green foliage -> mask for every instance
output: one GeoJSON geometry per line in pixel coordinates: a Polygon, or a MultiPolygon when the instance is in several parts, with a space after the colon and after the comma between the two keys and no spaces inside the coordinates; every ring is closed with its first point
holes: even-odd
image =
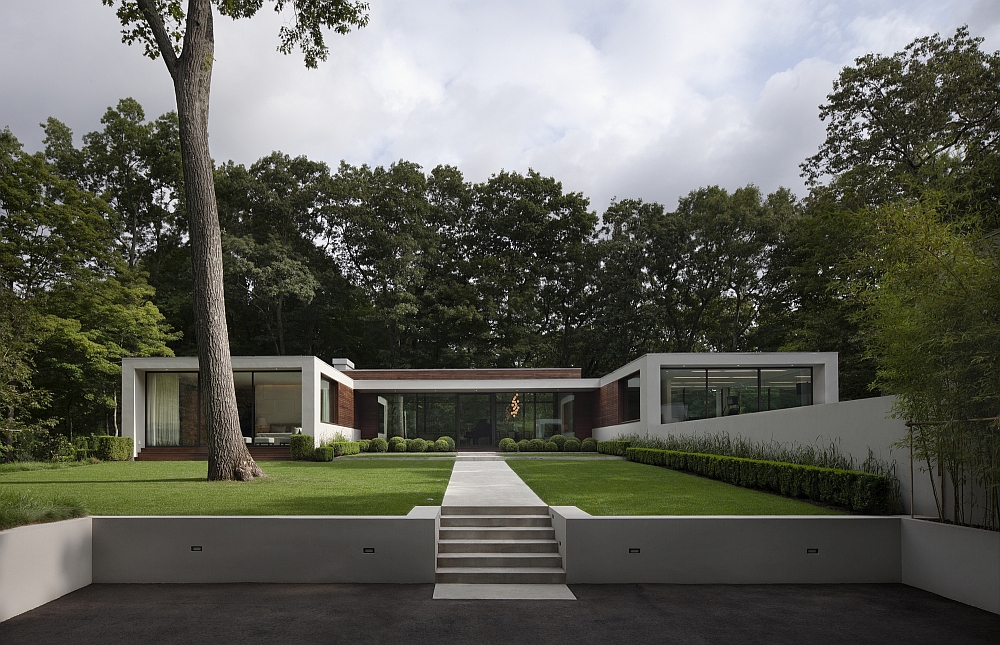
{"type": "MultiPolygon", "coordinates": [[[[389,444],[389,448],[390,452],[399,452],[397,453],[407,452],[407,442],[405,439],[399,438],[403,440],[394,442],[390,440],[389,444]]],[[[392,438],[396,439],[397,437],[392,438]]]]}
{"type": "Polygon", "coordinates": [[[543,439],[536,438],[529,440],[529,443],[527,452],[542,452],[546,450],[546,443],[543,439]]]}
{"type": "Polygon", "coordinates": [[[581,444],[581,450],[584,452],[598,452],[598,443],[595,439],[587,437],[583,440],[581,444]]]}
{"type": "Polygon", "coordinates": [[[362,439],[357,442],[358,444],[360,454],[361,453],[365,453],[370,452],[371,441],[369,440],[362,439]]]}
{"type": "Polygon", "coordinates": [[[563,446],[567,439],[563,435],[559,434],[553,434],[549,439],[549,441],[556,443],[560,450],[562,450],[563,446]]]}
{"type": "Polygon", "coordinates": [[[928,204],[884,207],[874,214],[879,225],[878,244],[871,247],[869,262],[879,267],[881,278],[863,294],[870,310],[864,326],[869,335],[870,349],[878,365],[878,386],[897,395],[897,413],[909,421],[938,423],[913,427],[913,449],[916,463],[930,478],[941,519],[946,518],[946,508],[950,505],[952,522],[1000,527],[1000,430],[995,419],[1000,403],[1000,258],[994,238],[947,222],[928,204]],[[954,492],[950,503],[938,494],[936,478],[942,468],[948,475],[954,492]],[[965,421],[969,419],[991,419],[987,421],[965,421]]]}
{"type": "Polygon", "coordinates": [[[24,493],[12,490],[0,489],[0,531],[5,530],[19,526],[56,521],[87,516],[87,510],[79,501],[62,498],[53,500],[43,499],[24,493]]]}
{"type": "Polygon", "coordinates": [[[433,445],[436,452],[449,452],[452,450],[449,443],[443,438],[440,438],[435,441],[433,445]]]}
{"type": "Polygon", "coordinates": [[[313,460],[320,462],[328,462],[333,460],[337,456],[336,451],[333,445],[322,445],[315,448],[313,452],[313,460]]]}
{"type": "Polygon", "coordinates": [[[411,440],[407,440],[407,452],[415,452],[420,453],[426,451],[427,444],[426,440],[420,438],[416,438],[411,440]]]}
{"type": "Polygon", "coordinates": [[[597,441],[597,451],[603,454],[607,454],[617,456],[626,456],[626,451],[631,445],[631,440],[609,440],[607,441],[597,441]]]}
{"type": "Polygon", "coordinates": [[[574,438],[569,438],[563,443],[562,450],[565,452],[577,452],[581,450],[581,443],[578,439],[574,438]]]}
{"type": "Polygon", "coordinates": [[[315,448],[313,436],[302,434],[293,434],[290,438],[290,452],[292,460],[312,460],[313,454],[315,448]]]}
{"type": "Polygon", "coordinates": [[[890,515],[900,511],[900,504],[893,482],[888,476],[866,473],[777,462],[645,448],[628,448],[626,454],[627,460],[693,473],[742,487],[758,489],[788,497],[809,499],[816,502],[836,506],[861,514],[890,515]]]}
{"type": "Polygon", "coordinates": [[[75,455],[74,448],[65,436],[52,432],[44,427],[35,427],[16,430],[0,429],[0,462],[54,462],[67,461],[73,459],[75,455]]]}
{"type": "Polygon", "coordinates": [[[443,435],[437,440],[442,440],[446,441],[449,447],[449,451],[455,451],[456,446],[455,441],[453,437],[449,435],[443,435]]]}
{"type": "MultiPolygon", "coordinates": [[[[361,450],[360,442],[348,441],[334,441],[327,444],[328,448],[332,449],[333,457],[345,456],[359,454],[361,450]]],[[[324,461],[330,461],[330,459],[324,459],[324,461]]]]}
{"type": "Polygon", "coordinates": [[[553,441],[549,441],[544,444],[544,451],[549,452],[559,452],[559,445],[553,441]]]}
{"type": "Polygon", "coordinates": [[[380,437],[370,440],[369,448],[370,452],[377,453],[384,453],[388,451],[388,444],[386,440],[380,437]]]}
{"type": "Polygon", "coordinates": [[[523,439],[517,442],[518,450],[520,452],[528,452],[531,447],[530,441],[526,439],[523,439]]]}
{"type": "Polygon", "coordinates": [[[519,452],[518,444],[512,439],[508,437],[504,437],[506,438],[501,439],[498,445],[499,450],[503,452],[519,452]]]}
{"type": "Polygon", "coordinates": [[[94,456],[103,461],[128,461],[132,460],[134,451],[133,440],[131,437],[123,437],[100,435],[91,436],[91,443],[94,456]]]}

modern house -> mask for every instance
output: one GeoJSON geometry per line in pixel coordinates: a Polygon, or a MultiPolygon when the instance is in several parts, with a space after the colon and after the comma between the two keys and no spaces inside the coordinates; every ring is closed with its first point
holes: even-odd
{"type": "MultiPolygon", "coordinates": [[[[329,364],[315,357],[232,357],[242,436],[259,458],[286,455],[291,434],[309,434],[317,445],[340,435],[352,439],[399,436],[434,440],[446,434],[454,438],[459,450],[492,450],[501,439],[547,438],[557,433],[582,439],[609,433],[645,432],[667,424],[838,402],[837,353],[716,353],[648,354],[601,378],[582,378],[580,368],[530,369],[356,369],[349,359],[335,359],[329,364]]],[[[207,438],[200,397],[197,357],[129,358],[123,361],[123,435],[133,437],[138,459],[181,458],[202,455],[207,438]]]]}

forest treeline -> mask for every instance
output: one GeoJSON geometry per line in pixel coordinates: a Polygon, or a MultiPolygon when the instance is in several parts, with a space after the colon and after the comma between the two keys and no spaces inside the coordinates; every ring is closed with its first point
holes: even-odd
{"type": "MultiPolygon", "coordinates": [[[[233,355],[274,354],[349,357],[362,367],[581,367],[588,377],[605,373],[646,352],[729,351],[839,351],[842,400],[890,392],[982,411],[997,401],[996,358],[1000,324],[996,252],[1000,58],[961,28],[952,38],[923,37],[893,56],[868,55],[842,71],[819,115],[827,122],[827,140],[801,167],[810,191],[801,199],[785,188],[766,194],[752,184],[730,191],[715,185],[695,188],[672,205],[622,197],[598,215],[584,194],[565,191],[557,178],[501,170],[482,182],[469,182],[455,166],[423,167],[407,160],[384,167],[340,165],[274,152],[247,166],[229,161],[216,166],[215,179],[224,246],[228,325],[233,355]],[[928,365],[949,373],[931,384],[928,365]],[[969,390],[955,399],[959,381],[969,390]]],[[[44,123],[44,151],[27,153],[9,129],[0,133],[0,403],[7,426],[46,423],[66,432],[115,431],[123,355],[195,355],[192,284],[176,114],[149,118],[136,101],[127,97],[108,109],[97,127],[77,140],[65,124],[50,116],[44,123]]]]}

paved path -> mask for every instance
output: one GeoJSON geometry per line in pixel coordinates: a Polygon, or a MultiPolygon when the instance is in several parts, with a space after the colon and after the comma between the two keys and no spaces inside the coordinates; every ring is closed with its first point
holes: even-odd
{"type": "Polygon", "coordinates": [[[1000,642],[1000,617],[904,585],[573,585],[578,601],[547,601],[541,607],[529,600],[432,600],[433,585],[242,584],[225,585],[153,584],[92,585],[0,624],[0,642],[4,645],[83,645],[144,644],[222,645],[321,644],[494,645],[541,643],[548,645],[725,644],[756,645],[871,645],[931,643],[938,645],[995,645],[1000,642]]]}
{"type": "Polygon", "coordinates": [[[443,499],[442,506],[547,506],[503,460],[462,459],[461,454],[457,459],[443,499]]]}

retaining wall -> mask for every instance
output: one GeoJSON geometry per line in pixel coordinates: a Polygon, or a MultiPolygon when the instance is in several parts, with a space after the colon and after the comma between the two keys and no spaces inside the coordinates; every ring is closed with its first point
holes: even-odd
{"type": "Polygon", "coordinates": [[[440,507],[417,507],[406,517],[340,517],[280,516],[256,517],[93,517],[94,583],[434,583],[436,519],[440,507]]]}

